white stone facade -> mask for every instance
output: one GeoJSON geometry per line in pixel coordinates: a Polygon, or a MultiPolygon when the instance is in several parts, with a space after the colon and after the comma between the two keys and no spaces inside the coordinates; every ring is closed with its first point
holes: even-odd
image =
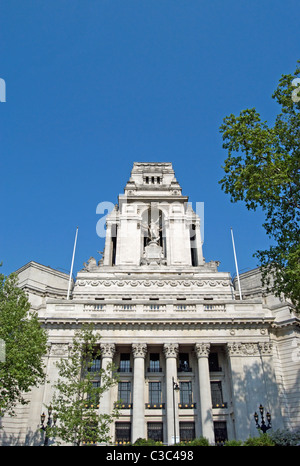
{"type": "Polygon", "coordinates": [[[241,275],[242,302],[228,273],[218,272],[218,262],[206,263],[203,257],[200,219],[190,206],[177,181],[171,163],[135,163],[123,195],[119,195],[119,203],[107,217],[105,250],[99,263],[92,257],[77,275],[70,300],[66,299],[68,283],[68,275],[32,262],[18,270],[20,285],[27,290],[30,300],[49,336],[49,350],[45,358],[49,384],[36,388],[29,394],[30,404],[19,408],[16,418],[2,418],[1,444],[39,445],[42,441],[39,430],[41,414],[52,395],[52,386],[57,376],[56,361],[67,354],[67,349],[75,331],[82,322],[93,322],[98,332],[102,353],[102,367],[113,361],[119,369],[120,384],[104,395],[99,409],[108,413],[121,394],[125,402],[119,418],[111,428],[112,443],[151,437],[172,445],[175,437],[182,440],[203,435],[212,443],[226,438],[242,440],[257,433],[253,415],[261,403],[271,413],[273,429],[295,429],[300,427],[299,386],[300,353],[299,320],[286,302],[264,295],[258,269],[241,275]],[[179,386],[180,391],[174,390],[173,382],[179,386]]]}

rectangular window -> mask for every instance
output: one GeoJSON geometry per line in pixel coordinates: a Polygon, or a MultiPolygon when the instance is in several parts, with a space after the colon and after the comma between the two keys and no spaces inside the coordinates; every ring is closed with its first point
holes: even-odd
{"type": "Polygon", "coordinates": [[[120,400],[125,404],[130,404],[131,402],[131,382],[119,382],[118,387],[118,400],[120,400]]]}
{"type": "Polygon", "coordinates": [[[191,369],[189,365],[189,354],[187,353],[179,353],[179,366],[178,371],[181,372],[191,372],[191,369]]]}
{"type": "Polygon", "coordinates": [[[155,441],[162,442],[163,442],[163,423],[159,422],[149,422],[147,425],[147,431],[148,439],[151,439],[155,441]]]}
{"type": "Polygon", "coordinates": [[[117,444],[121,444],[128,443],[131,441],[131,423],[129,422],[116,422],[115,425],[115,440],[117,444]]]}
{"type": "Polygon", "coordinates": [[[211,382],[211,386],[212,406],[214,407],[221,407],[223,403],[222,386],[221,382],[219,381],[215,382],[211,382]]]}
{"type": "Polygon", "coordinates": [[[228,439],[227,434],[227,426],[225,421],[217,421],[213,423],[215,424],[214,425],[215,443],[221,445],[228,439]]]}
{"type": "Polygon", "coordinates": [[[120,361],[119,372],[129,372],[131,371],[130,362],[130,353],[121,353],[120,357],[120,361]]]}
{"type": "Polygon", "coordinates": [[[93,424],[89,425],[86,425],[84,428],[84,436],[82,441],[82,445],[96,445],[97,443],[97,430],[95,425],[93,424]]]}
{"type": "Polygon", "coordinates": [[[149,372],[160,372],[160,368],[159,353],[150,353],[150,363],[149,372]]]}
{"type": "Polygon", "coordinates": [[[193,422],[181,422],[179,423],[180,437],[180,441],[190,441],[194,439],[195,439],[195,423],[193,422]]]}
{"type": "Polygon", "coordinates": [[[100,371],[101,367],[101,358],[100,356],[98,357],[94,357],[90,363],[89,364],[88,371],[93,373],[98,372],[100,371]]]}
{"type": "MultiPolygon", "coordinates": [[[[87,396],[87,405],[92,408],[97,408],[99,407],[99,403],[100,397],[99,393],[88,393],[87,396]]],[[[100,387],[100,381],[93,381],[92,384],[93,388],[97,388],[100,387]]]]}
{"type": "Polygon", "coordinates": [[[190,382],[180,382],[180,404],[184,406],[185,405],[190,405],[193,403],[192,398],[192,382],[188,381],[190,382]]]}
{"type": "Polygon", "coordinates": [[[149,403],[152,404],[160,404],[161,402],[161,382],[149,382],[149,403]]]}
{"type": "Polygon", "coordinates": [[[209,354],[209,371],[221,371],[221,368],[219,367],[218,354],[219,353],[214,352],[209,354]]]}

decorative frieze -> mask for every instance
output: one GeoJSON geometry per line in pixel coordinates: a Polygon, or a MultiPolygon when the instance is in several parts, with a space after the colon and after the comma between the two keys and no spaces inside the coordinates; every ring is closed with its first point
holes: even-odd
{"type": "Polygon", "coordinates": [[[162,279],[150,280],[145,279],[139,280],[120,280],[116,279],[108,280],[84,280],[80,279],[76,281],[76,286],[83,287],[87,286],[94,287],[102,287],[100,286],[108,287],[115,286],[120,287],[129,286],[134,288],[138,286],[147,288],[156,286],[161,287],[178,287],[182,286],[186,288],[191,287],[202,287],[206,286],[213,287],[219,286],[226,287],[230,284],[228,280],[198,280],[192,279],[180,280],[162,279]]]}
{"type": "Polygon", "coordinates": [[[272,344],[268,342],[258,343],[247,343],[236,342],[232,343],[228,343],[227,346],[229,356],[257,356],[264,355],[264,356],[272,354],[272,344]]]}
{"type": "Polygon", "coordinates": [[[67,343],[52,343],[51,345],[50,352],[50,356],[53,357],[60,357],[58,358],[68,357],[69,353],[69,344],[67,343]]]}

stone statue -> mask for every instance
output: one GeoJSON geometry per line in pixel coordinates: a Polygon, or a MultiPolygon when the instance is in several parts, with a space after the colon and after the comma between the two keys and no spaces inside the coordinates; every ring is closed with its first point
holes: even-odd
{"type": "Polygon", "coordinates": [[[95,258],[94,257],[90,257],[90,258],[86,264],[84,261],[84,268],[86,271],[90,271],[96,268],[97,268],[97,262],[95,258]]]}
{"type": "Polygon", "coordinates": [[[150,240],[151,242],[155,242],[157,245],[160,238],[159,235],[160,230],[161,230],[158,225],[158,219],[156,222],[152,220],[151,221],[149,226],[150,240]]]}

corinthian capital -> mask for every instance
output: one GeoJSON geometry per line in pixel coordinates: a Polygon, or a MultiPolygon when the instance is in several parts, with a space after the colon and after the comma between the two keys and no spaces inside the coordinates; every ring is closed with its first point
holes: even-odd
{"type": "Polygon", "coordinates": [[[169,344],[164,344],[164,353],[166,358],[171,357],[176,358],[178,353],[179,345],[175,343],[167,343],[169,344]]]}
{"type": "Polygon", "coordinates": [[[138,357],[142,357],[145,358],[147,351],[147,345],[143,343],[139,343],[135,344],[132,344],[132,350],[134,358],[138,357]]]}
{"type": "Polygon", "coordinates": [[[208,343],[199,343],[195,344],[195,352],[198,358],[203,357],[207,357],[209,356],[210,348],[210,344],[208,343]]]}
{"type": "Polygon", "coordinates": [[[115,351],[115,344],[111,343],[102,343],[104,344],[100,344],[101,354],[102,357],[113,358],[115,351]]]}

